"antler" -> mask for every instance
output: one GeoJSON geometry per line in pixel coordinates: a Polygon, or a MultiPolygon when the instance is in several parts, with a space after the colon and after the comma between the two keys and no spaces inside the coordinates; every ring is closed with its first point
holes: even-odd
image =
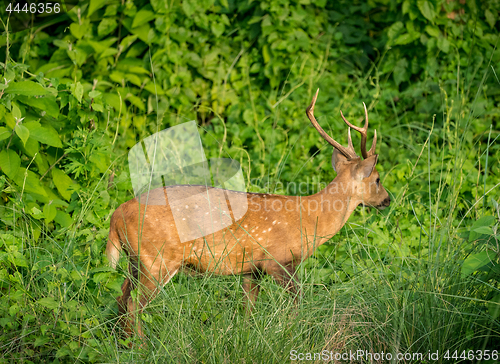
{"type": "Polygon", "coordinates": [[[368,158],[370,156],[375,154],[375,151],[377,139],[376,129],[374,132],[374,137],[371,148],[367,153],[366,148],[367,134],[368,124],[368,114],[366,106],[364,102],[363,102],[365,113],[365,123],[363,128],[357,127],[353,125],[348,121],[346,119],[343,115],[342,111],[340,111],[341,116],[345,123],[351,128],[357,131],[361,134],[361,152],[364,159],[368,158]]]}
{"type": "MultiPolygon", "coordinates": [[[[356,153],[353,147],[351,137],[350,130],[349,128],[348,135],[348,149],[338,143],[323,130],[316,120],[313,113],[314,112],[314,108],[317,98],[319,91],[319,87],[310,105],[306,108],[306,113],[309,119],[313,125],[318,131],[325,140],[343,154],[346,158],[350,159],[354,159],[359,158],[356,153]]],[[[344,119],[345,122],[350,126],[352,126],[348,122],[344,119]]]]}

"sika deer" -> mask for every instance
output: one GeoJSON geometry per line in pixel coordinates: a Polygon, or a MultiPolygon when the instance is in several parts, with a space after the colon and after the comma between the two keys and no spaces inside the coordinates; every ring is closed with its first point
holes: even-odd
{"type": "MultiPolygon", "coordinates": [[[[122,287],[123,295],[118,298],[121,315],[127,313],[131,316],[125,319],[125,330],[130,336],[135,317],[168,281],[184,266],[191,266],[201,272],[209,272],[222,275],[243,274],[245,279],[244,288],[251,305],[257,296],[259,288],[254,279],[260,274],[269,274],[280,284],[289,290],[295,291],[294,276],[296,266],[313,253],[314,249],[327,241],[340,230],[358,205],[362,204],[382,209],[390,205],[390,197],[380,182],[379,174],[375,167],[378,157],[375,153],[376,133],[370,150],[366,151],[368,116],[365,105],[365,123],[363,128],[356,127],[347,121],[341,111],[341,117],[348,126],[348,148],[342,146],[327,134],[316,121],[313,113],[318,94],[319,88],[306,112],[311,122],[325,140],[334,147],[332,164],[337,176],[325,189],[311,196],[290,196],[256,193],[244,193],[224,190],[224,199],[243,199],[249,208],[242,218],[223,229],[204,237],[187,241],[180,238],[172,213],[172,205],[142,204],[138,201],[162,199],[169,197],[203,192],[218,193],[223,190],[210,187],[185,185],[159,188],[150,191],[149,196],[143,195],[119,206],[112,216],[106,252],[111,265],[115,268],[122,248],[131,257],[129,267],[134,280],[127,278],[122,287]],[[351,138],[350,127],[360,133],[362,159],[356,155],[351,138]],[[136,284],[135,279],[142,285],[138,308],[130,293],[136,284]]],[[[189,227],[189,210],[187,204],[182,220],[189,227]]],[[[138,322],[138,332],[142,337],[142,330],[138,322]]]]}

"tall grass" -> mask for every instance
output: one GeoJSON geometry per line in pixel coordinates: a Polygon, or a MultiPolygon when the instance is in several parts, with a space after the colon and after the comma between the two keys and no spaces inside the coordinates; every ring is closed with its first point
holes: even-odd
{"type": "MultiPolygon", "coordinates": [[[[0,350],[4,355],[0,362],[44,362],[245,363],[281,363],[303,358],[308,362],[321,362],[341,355],[339,362],[386,362],[427,363],[470,362],[470,359],[447,359],[444,355],[473,350],[477,359],[479,350],[500,349],[500,323],[490,315],[485,304],[500,291],[496,282],[462,274],[461,265],[466,256],[483,247],[461,238],[475,218],[492,211],[500,218],[500,211],[474,209],[488,198],[486,187],[465,205],[459,187],[468,174],[465,164],[479,164],[481,155],[474,162],[469,155],[480,154],[477,146],[465,148],[463,135],[468,134],[473,107],[464,120],[462,111],[451,111],[447,102],[443,101],[444,114],[457,116],[453,126],[448,115],[442,118],[441,135],[429,128],[407,147],[416,153],[405,176],[406,183],[398,184],[388,176],[384,182],[392,181],[393,202],[390,209],[381,213],[360,209],[330,246],[322,249],[299,268],[301,294],[297,301],[267,276],[261,281],[261,293],[249,315],[245,313],[241,276],[195,276],[179,273],[148,306],[142,316],[147,342],[142,348],[138,338],[125,339],[117,321],[117,308],[114,298],[119,295],[119,285],[127,274],[126,261],[121,261],[118,273],[104,267],[91,269],[94,260],[103,255],[106,235],[88,228],[49,237],[42,232],[41,242],[33,243],[34,221],[26,218],[24,226],[26,246],[32,257],[28,265],[17,267],[18,284],[26,293],[26,297],[11,297],[31,309],[22,326],[11,331],[9,341],[0,344],[0,350]],[[404,238],[400,226],[413,226],[412,240],[404,238]],[[51,342],[57,343],[58,350],[44,349],[36,352],[32,350],[51,342]],[[37,342],[27,342],[25,338],[36,332],[37,342]],[[50,267],[45,273],[39,274],[40,267],[50,267]],[[416,192],[416,182],[423,186],[416,192]],[[71,276],[73,284],[65,284],[71,276]],[[398,352],[404,357],[397,361],[398,352]]],[[[382,131],[390,141],[391,148],[399,148],[401,128],[391,131],[385,126],[382,131]]],[[[282,151],[278,165],[268,169],[279,172],[295,144],[282,151]]],[[[272,187],[279,182],[280,173],[263,174],[272,187]]],[[[424,127],[410,124],[408,132],[418,134],[424,127]]],[[[87,207],[97,202],[99,197],[94,194],[84,203],[87,207]]],[[[9,330],[9,321],[0,319],[1,330],[9,330]]],[[[488,148],[497,140],[488,138],[488,148]]]]}

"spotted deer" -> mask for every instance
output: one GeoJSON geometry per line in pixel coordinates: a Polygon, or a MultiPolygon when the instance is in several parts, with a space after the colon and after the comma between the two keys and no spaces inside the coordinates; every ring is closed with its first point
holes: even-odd
{"type": "MultiPolygon", "coordinates": [[[[379,156],[375,154],[376,142],[376,130],[370,151],[366,151],[368,112],[364,104],[365,122],[362,128],[352,125],[341,112],[341,117],[348,126],[348,148],[342,146],[326,133],[317,122],[313,114],[319,88],[306,110],[309,120],[325,140],[334,147],[331,164],[338,175],[324,190],[309,196],[290,196],[262,193],[243,193],[224,189],[225,199],[244,198],[249,207],[243,217],[226,227],[207,236],[182,242],[176,229],[171,206],[139,203],[146,200],[165,199],[167,191],[169,197],[197,193],[204,189],[210,190],[214,187],[183,185],[152,189],[148,195],[133,199],[119,206],[112,215],[106,253],[111,265],[115,268],[122,248],[129,255],[131,278],[126,279],[122,286],[122,296],[118,298],[120,315],[123,315],[124,329],[129,336],[133,331],[133,322],[137,323],[138,334],[142,336],[141,324],[136,316],[169,280],[181,269],[188,266],[202,273],[225,275],[242,274],[244,279],[243,287],[250,308],[259,294],[258,277],[267,273],[289,291],[296,292],[295,268],[319,246],[327,241],[341,229],[357,206],[361,204],[382,209],[390,205],[390,197],[380,182],[380,177],[375,167],[379,156]],[[362,159],[356,154],[351,140],[350,127],[360,133],[362,159]],[[139,282],[141,289],[137,300],[132,299],[131,291],[139,282]]],[[[189,225],[189,216],[187,212],[182,221],[189,225]]]]}

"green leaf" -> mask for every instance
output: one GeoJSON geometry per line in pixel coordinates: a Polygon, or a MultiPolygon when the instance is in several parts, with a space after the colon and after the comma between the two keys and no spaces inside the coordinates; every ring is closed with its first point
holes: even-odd
{"type": "MultiPolygon", "coordinates": [[[[495,14],[488,9],[486,10],[485,11],[485,17],[487,22],[490,26],[490,28],[492,28],[494,27],[496,22],[495,15],[495,14]]],[[[499,13],[497,12],[496,12],[497,14],[499,13]]]]}
{"type": "Polygon", "coordinates": [[[487,226],[491,226],[495,223],[496,219],[494,216],[484,216],[482,217],[473,223],[472,228],[473,229],[480,227],[487,226]]]}
{"type": "Polygon", "coordinates": [[[57,303],[54,298],[50,297],[46,297],[37,301],[37,303],[47,308],[51,309],[55,309],[59,307],[58,301],[57,303]]]}
{"type": "Polygon", "coordinates": [[[92,40],[87,41],[90,46],[91,44],[91,46],[98,55],[100,55],[109,49],[113,43],[114,44],[117,40],[116,36],[112,38],[104,39],[103,40],[99,42],[95,41],[90,41],[92,40]]]}
{"type": "Polygon", "coordinates": [[[15,126],[15,131],[19,138],[22,140],[24,146],[25,144],[26,146],[26,141],[27,141],[30,135],[30,133],[28,129],[24,126],[20,124],[19,124],[15,126]]]}
{"type": "Polygon", "coordinates": [[[32,97],[21,96],[17,99],[25,104],[41,110],[45,112],[49,116],[57,118],[59,114],[59,107],[54,96],[49,96],[36,98],[32,97]]]}
{"type": "Polygon", "coordinates": [[[473,254],[466,258],[462,265],[462,270],[461,272],[463,277],[467,276],[471,274],[496,259],[496,254],[491,251],[485,251],[475,254],[473,254]]]}
{"type": "Polygon", "coordinates": [[[194,7],[192,3],[191,5],[191,2],[187,0],[184,0],[182,3],[182,8],[184,12],[187,16],[189,19],[194,13],[194,7]]]}
{"type": "Polygon", "coordinates": [[[395,39],[404,29],[404,24],[400,21],[398,21],[396,22],[390,26],[387,32],[389,39],[395,39]]]}
{"type": "Polygon", "coordinates": [[[246,109],[243,113],[243,120],[249,125],[253,125],[254,123],[253,111],[250,109],[246,109]]]}
{"type": "Polygon", "coordinates": [[[20,163],[20,157],[14,151],[9,149],[10,150],[3,150],[0,154],[0,167],[2,170],[9,178],[13,179],[19,171],[20,163]]]}
{"type": "Polygon", "coordinates": [[[48,125],[42,126],[35,127],[31,130],[30,137],[44,144],[59,148],[62,148],[62,144],[59,136],[57,132],[53,127],[48,125]]]}
{"type": "Polygon", "coordinates": [[[101,92],[96,90],[89,92],[89,97],[94,99],[99,97],[101,96],[101,92]]]}
{"type": "Polygon", "coordinates": [[[56,207],[49,202],[47,205],[46,203],[43,209],[43,213],[45,218],[46,223],[53,221],[57,213],[57,211],[56,207]]]}
{"type": "Polygon", "coordinates": [[[494,216],[484,216],[474,222],[471,228],[469,235],[468,241],[471,242],[479,238],[481,234],[486,234],[491,235],[492,233],[491,229],[489,230],[479,228],[486,228],[492,226],[495,222],[496,220],[494,216]],[[485,231],[484,233],[480,231],[485,231]],[[476,230],[479,229],[479,231],[476,230]]]}
{"type": "Polygon", "coordinates": [[[128,95],[127,100],[131,102],[132,104],[136,106],[142,111],[146,110],[145,109],[145,106],[143,101],[138,97],[133,95],[128,95]]]}
{"type": "Polygon", "coordinates": [[[488,306],[488,310],[491,316],[495,319],[497,319],[500,315],[500,295],[496,295],[493,299],[490,300],[487,306],[488,306]]]}
{"type": "Polygon", "coordinates": [[[72,92],[74,97],[75,97],[80,103],[83,95],[83,87],[80,82],[77,82],[75,86],[74,87],[74,91],[72,92]]]}
{"type": "Polygon", "coordinates": [[[402,14],[404,14],[408,13],[410,8],[411,4],[409,0],[404,0],[403,4],[402,5],[402,14]]]}
{"type": "Polygon", "coordinates": [[[54,184],[55,184],[57,189],[63,198],[69,201],[71,197],[72,192],[68,191],[68,189],[73,183],[73,182],[69,176],[68,176],[62,171],[56,168],[52,168],[52,175],[54,184]]]}
{"type": "Polygon", "coordinates": [[[433,21],[436,15],[436,12],[433,3],[427,0],[417,0],[417,5],[420,11],[424,17],[430,21],[433,21]]]}
{"type": "Polygon", "coordinates": [[[155,13],[145,8],[150,8],[150,6],[148,6],[138,11],[134,18],[132,25],[132,28],[134,28],[142,25],[154,19],[155,19],[155,13]]]}
{"type": "Polygon", "coordinates": [[[104,153],[99,152],[93,154],[89,157],[89,161],[90,161],[95,164],[101,173],[103,173],[107,171],[109,164],[109,155],[104,153]]]}
{"type": "Polygon", "coordinates": [[[95,11],[103,7],[107,2],[107,0],[90,0],[90,3],[88,8],[87,17],[90,17],[94,12],[95,11]]]}
{"type": "Polygon", "coordinates": [[[134,43],[137,38],[137,36],[135,35],[128,35],[121,40],[120,45],[122,48],[122,50],[124,50],[134,43]]]}
{"type": "Polygon", "coordinates": [[[49,337],[45,336],[38,336],[35,341],[34,346],[35,347],[42,346],[48,343],[48,342],[52,340],[49,337]]]}
{"type": "Polygon", "coordinates": [[[98,30],[98,35],[100,36],[104,36],[109,34],[116,29],[117,25],[118,25],[115,19],[113,18],[105,18],[99,23],[98,30]]]}
{"type": "Polygon", "coordinates": [[[216,22],[212,22],[211,27],[212,32],[215,36],[217,38],[221,36],[224,33],[225,29],[225,25],[222,23],[216,22]]]}
{"type": "Polygon", "coordinates": [[[72,355],[72,352],[69,346],[67,345],[63,345],[56,353],[56,358],[58,359],[67,356],[72,355]]]}
{"type": "Polygon", "coordinates": [[[123,283],[123,280],[124,279],[116,277],[118,278],[111,279],[107,282],[105,286],[109,289],[116,295],[123,295],[121,287],[123,283]]]}
{"type": "Polygon", "coordinates": [[[481,234],[493,235],[493,231],[491,227],[483,226],[476,228],[471,231],[473,231],[478,233],[481,234]]]}
{"type": "Polygon", "coordinates": [[[5,89],[5,93],[29,96],[42,95],[46,95],[50,93],[39,84],[32,81],[21,81],[19,82],[9,82],[9,88],[5,89]]]}
{"type": "Polygon", "coordinates": [[[28,267],[27,261],[25,257],[20,252],[16,251],[11,254],[9,254],[9,261],[14,265],[18,267],[28,267]]]}
{"type": "Polygon", "coordinates": [[[70,215],[62,211],[58,210],[57,209],[56,215],[54,219],[58,224],[65,228],[70,227],[73,222],[73,220],[70,215]]]}
{"type": "Polygon", "coordinates": [[[16,119],[21,119],[22,115],[21,111],[17,105],[16,103],[12,103],[12,116],[16,119]]]}
{"type": "Polygon", "coordinates": [[[45,217],[44,216],[41,210],[40,210],[36,207],[32,207],[30,211],[31,211],[33,217],[37,219],[41,219],[45,217]]]}
{"type": "Polygon", "coordinates": [[[69,28],[71,33],[75,38],[80,39],[86,34],[88,33],[89,27],[89,23],[87,22],[82,22],[82,24],[76,23],[72,23],[69,28]]]}
{"type": "Polygon", "coordinates": [[[262,48],[262,53],[264,61],[266,64],[269,63],[270,59],[271,59],[269,49],[267,45],[264,45],[262,48]]]}
{"type": "Polygon", "coordinates": [[[11,135],[11,131],[8,129],[4,127],[0,127],[0,141],[3,140],[8,139],[11,135]]]}
{"type": "Polygon", "coordinates": [[[394,44],[399,45],[403,45],[408,44],[412,42],[420,37],[420,34],[418,33],[408,34],[410,33],[406,33],[401,35],[395,40],[394,44]]]}
{"type": "Polygon", "coordinates": [[[13,179],[16,184],[20,187],[29,192],[42,196],[47,197],[47,194],[44,189],[41,185],[39,180],[40,176],[37,174],[23,167],[20,167],[18,172],[13,179]]]}
{"type": "Polygon", "coordinates": [[[9,314],[10,316],[14,316],[18,313],[20,308],[18,304],[16,303],[15,303],[11,306],[10,306],[9,310],[9,314]]]}
{"type": "Polygon", "coordinates": [[[438,38],[437,43],[438,48],[444,52],[445,53],[449,53],[450,43],[447,38],[441,37],[443,38],[438,38]]]}
{"type": "Polygon", "coordinates": [[[425,28],[425,31],[430,35],[433,37],[438,38],[440,37],[441,33],[438,27],[429,25],[428,24],[425,28]]]}
{"type": "MultiPolygon", "coordinates": [[[[22,149],[25,154],[31,157],[35,156],[35,153],[39,152],[39,144],[37,141],[30,137],[22,149]]],[[[37,154],[35,161],[40,162],[41,160],[40,154],[37,154]]]]}
{"type": "Polygon", "coordinates": [[[125,109],[125,106],[123,102],[117,94],[105,93],[103,97],[104,100],[107,104],[111,106],[117,111],[125,109]]]}

